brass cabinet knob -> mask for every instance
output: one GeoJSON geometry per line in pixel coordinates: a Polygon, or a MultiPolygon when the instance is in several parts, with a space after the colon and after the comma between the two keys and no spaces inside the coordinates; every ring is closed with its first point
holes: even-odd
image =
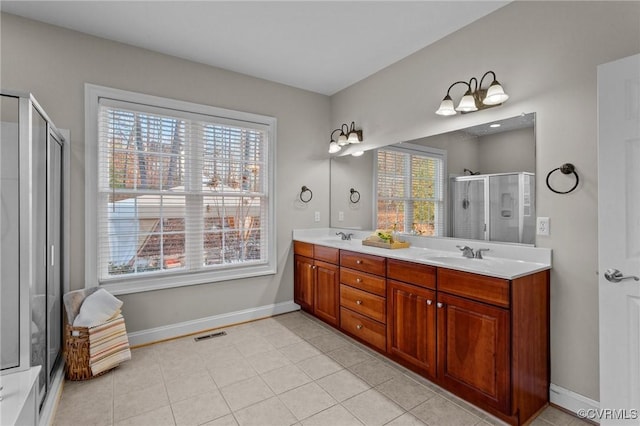
{"type": "Polygon", "coordinates": [[[433,301],[432,303],[432,300],[429,299],[426,301],[427,305],[432,305],[433,301]]]}
{"type": "Polygon", "coordinates": [[[445,305],[443,303],[439,302],[437,304],[437,308],[441,308],[445,305]]]}
{"type": "Polygon", "coordinates": [[[359,330],[363,328],[363,325],[359,324],[355,327],[359,330]]]}
{"type": "Polygon", "coordinates": [[[362,305],[363,302],[361,300],[357,300],[356,303],[356,304],[361,305],[362,305]]]}
{"type": "Polygon", "coordinates": [[[356,281],[357,283],[361,283],[362,281],[362,279],[361,278],[357,278],[356,281]]]}
{"type": "Polygon", "coordinates": [[[362,264],[362,260],[356,260],[356,264],[362,264]]]}

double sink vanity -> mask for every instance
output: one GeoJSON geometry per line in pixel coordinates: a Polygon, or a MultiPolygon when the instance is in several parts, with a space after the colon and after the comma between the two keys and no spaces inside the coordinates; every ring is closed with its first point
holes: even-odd
{"type": "Polygon", "coordinates": [[[549,271],[551,267],[551,250],[533,247],[441,238],[409,238],[412,247],[394,250],[361,245],[367,233],[356,231],[352,239],[343,240],[335,234],[338,229],[315,229],[311,230],[294,230],[294,300],[305,311],[444,388],[511,424],[524,424],[548,404],[549,380],[549,271]],[[456,245],[486,249],[483,259],[463,257],[456,245]]]}

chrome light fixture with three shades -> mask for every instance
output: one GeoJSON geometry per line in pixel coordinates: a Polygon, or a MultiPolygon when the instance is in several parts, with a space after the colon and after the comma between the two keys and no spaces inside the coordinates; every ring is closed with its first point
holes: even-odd
{"type": "Polygon", "coordinates": [[[491,71],[487,71],[481,78],[479,84],[477,79],[473,76],[468,82],[462,81],[457,81],[450,85],[445,96],[435,114],[445,116],[449,116],[457,114],[457,112],[466,113],[472,112],[500,105],[509,98],[500,83],[497,81],[495,72],[491,71]],[[458,84],[462,84],[468,87],[460,102],[457,107],[454,107],[454,103],[450,95],[451,89],[458,84]],[[487,89],[482,89],[482,84],[485,78],[491,73],[493,80],[487,89]]]}

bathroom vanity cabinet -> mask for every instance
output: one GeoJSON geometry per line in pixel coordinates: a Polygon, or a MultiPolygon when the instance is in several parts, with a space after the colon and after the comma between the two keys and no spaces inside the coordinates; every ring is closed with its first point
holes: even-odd
{"type": "Polygon", "coordinates": [[[339,300],[339,249],[299,242],[294,242],[295,257],[294,302],[301,306],[304,310],[314,315],[333,326],[338,326],[339,318],[338,304],[339,300]]]}
{"type": "Polygon", "coordinates": [[[545,270],[512,279],[505,279],[346,250],[330,249],[339,251],[338,260],[330,265],[339,271],[339,282],[318,278],[318,259],[312,258],[321,246],[295,241],[295,300],[306,311],[335,326],[336,321],[342,331],[455,394],[512,424],[524,424],[548,404],[549,378],[549,271],[545,270]],[[329,320],[317,311],[318,299],[323,287],[329,290],[323,296],[323,311],[338,312],[338,318],[329,320]]]}

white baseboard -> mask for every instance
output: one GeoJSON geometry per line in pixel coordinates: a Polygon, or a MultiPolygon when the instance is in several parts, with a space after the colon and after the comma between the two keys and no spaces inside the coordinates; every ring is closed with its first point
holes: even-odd
{"type": "MultiPolygon", "coordinates": [[[[599,402],[591,399],[579,394],[551,383],[549,395],[551,403],[563,408],[576,414],[580,410],[596,410],[600,408],[599,402]]],[[[589,419],[597,422],[599,419],[589,419]]]]}
{"type": "Polygon", "coordinates": [[[285,313],[295,311],[301,308],[292,301],[288,301],[275,304],[267,305],[254,308],[217,315],[165,326],[128,333],[129,342],[131,346],[141,345],[186,335],[209,329],[217,328],[285,313]]]}

